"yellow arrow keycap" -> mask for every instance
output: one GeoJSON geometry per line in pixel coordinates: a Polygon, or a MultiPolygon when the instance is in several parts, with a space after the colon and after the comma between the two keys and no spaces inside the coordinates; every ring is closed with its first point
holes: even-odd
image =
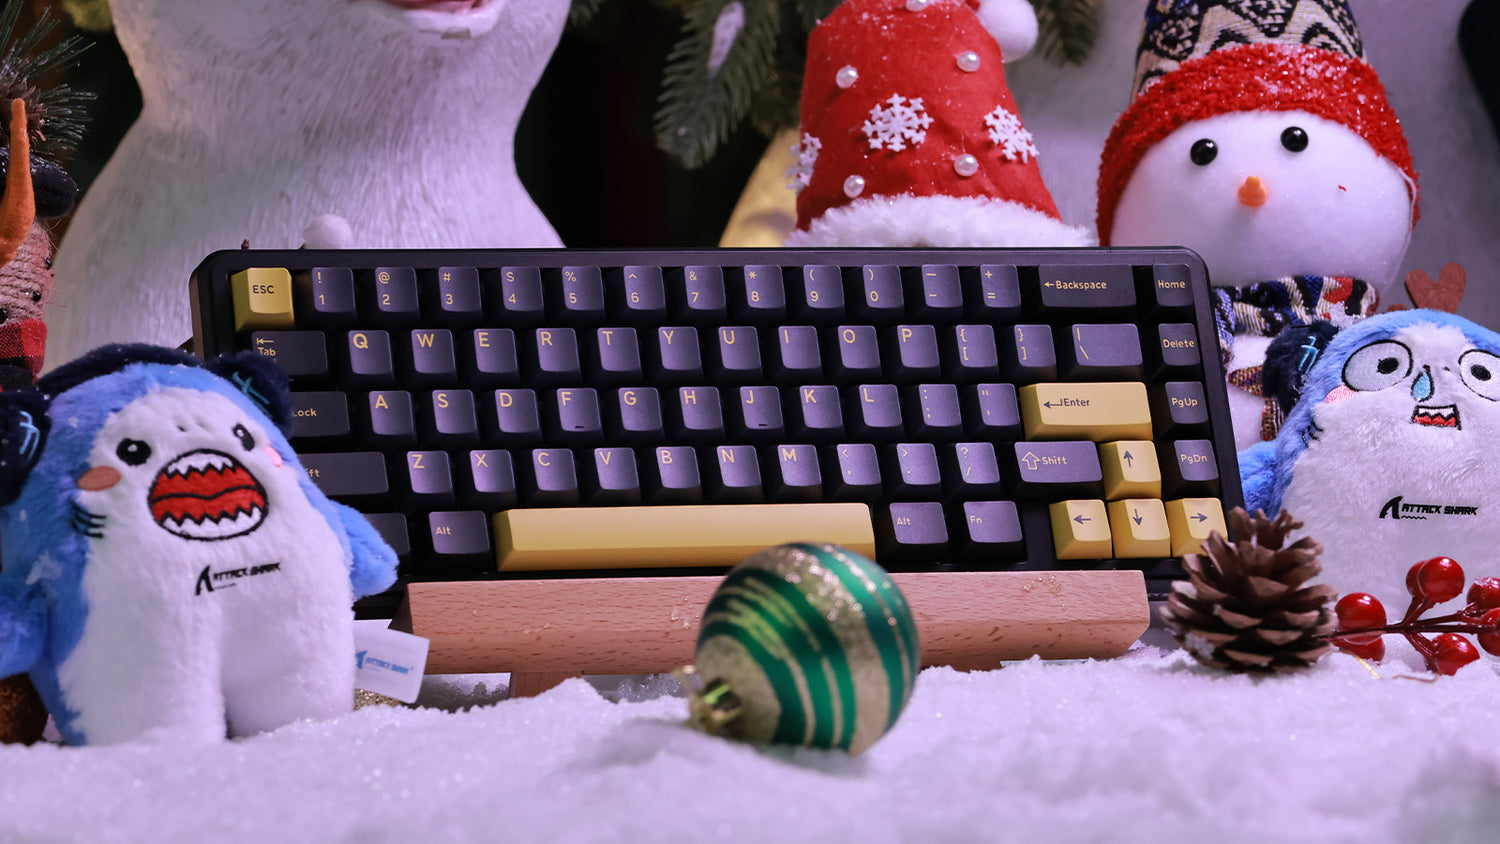
{"type": "Polygon", "coordinates": [[[1217,498],[1186,498],[1166,501],[1165,506],[1171,540],[1171,550],[1173,557],[1191,553],[1200,553],[1202,544],[1212,532],[1217,531],[1224,536],[1228,535],[1221,503],[1217,498]]]}

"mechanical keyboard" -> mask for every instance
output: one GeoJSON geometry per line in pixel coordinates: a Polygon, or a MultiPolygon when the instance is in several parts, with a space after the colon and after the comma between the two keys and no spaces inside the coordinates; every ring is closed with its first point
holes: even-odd
{"type": "MultiPolygon", "coordinates": [[[[513,596],[547,593],[563,610],[597,593],[599,605],[643,602],[676,584],[712,584],[724,569],[763,546],[798,540],[834,541],[872,556],[909,589],[937,588],[944,604],[972,600],[983,616],[986,588],[1004,583],[1017,599],[1067,600],[1098,585],[1144,584],[1145,595],[1163,597],[1188,554],[1242,502],[1205,267],[1189,250],[1101,248],[1024,250],[340,251],[223,251],[207,257],[191,277],[196,350],[206,356],[250,348],[277,361],[290,376],[297,411],[291,441],[312,479],[327,495],[364,511],[402,558],[398,588],[360,603],[364,615],[396,615],[411,627],[420,597],[458,603],[441,623],[462,626],[464,613],[514,613],[513,596]]],[[[539,611],[512,638],[526,643],[557,620],[539,611]]],[[[692,626],[696,613],[673,604],[669,627],[692,626]]],[[[466,671],[495,660],[470,653],[466,671]]]]}

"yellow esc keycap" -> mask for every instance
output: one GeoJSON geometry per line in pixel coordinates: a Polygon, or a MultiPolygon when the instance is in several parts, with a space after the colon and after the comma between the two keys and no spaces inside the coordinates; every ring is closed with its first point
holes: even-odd
{"type": "Polygon", "coordinates": [[[1165,557],[1173,556],[1167,519],[1162,501],[1155,499],[1126,499],[1108,502],[1107,507],[1114,547],[1114,556],[1121,558],[1165,557]]]}
{"type": "Polygon", "coordinates": [[[1228,533],[1220,501],[1215,498],[1187,498],[1165,501],[1165,507],[1171,540],[1171,552],[1174,557],[1192,553],[1199,553],[1204,542],[1214,530],[1227,537],[1228,533]]]}
{"type": "Polygon", "coordinates": [[[284,268],[249,268],[230,276],[236,332],[294,328],[292,285],[290,272],[284,268]]]}
{"type": "Polygon", "coordinates": [[[1131,498],[1161,498],[1161,476],[1155,445],[1149,440],[1123,440],[1099,444],[1099,451],[1106,499],[1113,500],[1131,498]]]}
{"type": "Polygon", "coordinates": [[[1049,507],[1056,557],[1060,559],[1105,559],[1113,556],[1110,525],[1104,502],[1099,500],[1066,500],[1052,503],[1049,507]]]}
{"type": "Polygon", "coordinates": [[[1076,383],[1042,383],[1023,386],[1017,392],[1026,439],[1083,439],[1098,442],[1127,439],[1144,440],[1152,438],[1152,428],[1146,388],[1141,382],[1080,382],[1076,383]]]}

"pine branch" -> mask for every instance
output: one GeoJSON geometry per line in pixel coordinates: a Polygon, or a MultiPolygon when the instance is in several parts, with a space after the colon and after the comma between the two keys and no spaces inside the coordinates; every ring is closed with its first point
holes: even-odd
{"type": "Polygon", "coordinates": [[[785,36],[778,40],[772,72],[757,92],[748,114],[752,127],[768,138],[773,137],[783,129],[797,126],[800,120],[800,98],[807,57],[807,34],[800,29],[806,22],[800,19],[808,2],[835,7],[840,0],[803,0],[797,5],[805,7],[794,11],[788,6],[782,6],[782,31],[785,36]]]}
{"type": "Polygon", "coordinates": [[[688,8],[682,37],[669,55],[655,122],[657,146],[689,168],[696,168],[706,162],[750,108],[756,94],[771,75],[780,26],[777,0],[701,0],[688,8]],[[738,13],[744,21],[737,34],[729,24],[738,13]],[[720,52],[714,53],[717,40],[720,52]]]}
{"type": "MultiPolygon", "coordinates": [[[[70,35],[46,50],[38,50],[58,23],[50,17],[50,9],[43,9],[33,27],[17,37],[16,24],[23,4],[12,2],[0,14],[0,96],[6,101],[17,98],[23,99],[27,107],[28,129],[40,153],[72,150],[81,138],[84,118],[83,107],[94,95],[74,90],[66,84],[58,84],[45,89],[38,87],[40,78],[73,64],[89,45],[77,35],[70,35]]],[[[8,107],[0,117],[0,123],[8,127],[8,107]]]]}
{"type": "Polygon", "coordinates": [[[1086,60],[1096,41],[1098,32],[1098,13],[1102,0],[1033,0],[1039,31],[1038,45],[1044,57],[1058,63],[1080,65],[1086,60]]]}
{"type": "Polygon", "coordinates": [[[800,35],[800,44],[805,49],[807,36],[818,23],[829,15],[841,4],[844,0],[796,0],[796,6],[801,18],[802,31],[800,35]]]}
{"type": "Polygon", "coordinates": [[[588,24],[594,17],[607,0],[571,0],[567,23],[569,27],[577,28],[588,24]]]}

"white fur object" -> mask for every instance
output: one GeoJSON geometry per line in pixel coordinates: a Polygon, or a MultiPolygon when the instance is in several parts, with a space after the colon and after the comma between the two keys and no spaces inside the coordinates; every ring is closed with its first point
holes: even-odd
{"type": "Polygon", "coordinates": [[[148,438],[152,457],[108,489],[80,492],[77,503],[94,516],[103,538],[93,543],[80,587],[89,607],[77,647],[58,667],[58,681],[68,708],[78,714],[75,726],[93,745],[128,741],[161,727],[204,741],[222,740],[227,724],[230,735],[253,735],[306,717],[331,718],[350,710],[354,675],[351,583],[338,538],[298,485],[303,469],[278,457],[260,420],[246,415],[224,397],[197,390],[162,388],[125,406],[100,429],[87,465],[113,466],[117,444],[128,438],[148,438]],[[160,469],[194,451],[224,448],[226,420],[239,419],[261,446],[234,456],[263,487],[268,506],[244,535],[213,541],[182,541],[159,528],[146,507],[160,469]],[[219,580],[215,590],[202,588],[201,573],[244,572],[265,563],[280,563],[269,573],[219,580]]]}
{"type": "MultiPolygon", "coordinates": [[[[1236,286],[1299,274],[1354,276],[1373,284],[1385,302],[1392,297],[1411,233],[1413,205],[1405,175],[1356,133],[1337,123],[1302,111],[1226,113],[1183,125],[1146,151],[1121,193],[1109,242],[1119,246],[1176,245],[1189,247],[1203,257],[1213,285],[1236,286]],[[1261,207],[1241,204],[1237,192],[1250,175],[1259,178],[1269,194],[1261,207]],[[1205,167],[1190,160],[1192,144],[1207,137],[1218,145],[1218,156],[1205,167]],[[1290,152],[1279,139],[1290,125],[1304,129],[1310,140],[1305,151],[1290,152]]],[[[1231,389],[1233,424],[1240,449],[1259,441],[1261,399],[1231,389]]],[[[1242,343],[1237,337],[1231,368],[1251,366],[1263,361],[1266,341],[1242,343]]]]}
{"type": "MultiPolygon", "coordinates": [[[[1420,325],[1399,330],[1393,338],[1412,351],[1410,373],[1387,388],[1356,392],[1343,387],[1331,391],[1312,412],[1321,431],[1297,459],[1280,507],[1306,525],[1305,530],[1322,544],[1322,580],[1341,592],[1367,591],[1379,598],[1394,621],[1404,611],[1410,599],[1403,582],[1410,565],[1442,553],[1462,563],[1469,580],[1500,574],[1494,550],[1500,542],[1500,484],[1496,483],[1493,444],[1500,442],[1500,404],[1492,373],[1484,382],[1463,377],[1475,361],[1472,357],[1459,366],[1460,355],[1474,347],[1456,327],[1420,325]],[[1444,427],[1413,424],[1414,408],[1453,406],[1459,425],[1444,427]],[[1424,385],[1414,385],[1426,368],[1432,381],[1429,396],[1424,385]],[[1396,497],[1405,508],[1392,512],[1389,506],[1396,497]]],[[[1355,353],[1345,369],[1358,369],[1355,353]]]]}
{"type": "Polygon", "coordinates": [[[249,241],[253,247],[295,248],[313,217],[333,213],[349,221],[355,245],[363,248],[430,247],[555,247],[561,242],[519,180],[514,163],[514,135],[527,99],[560,38],[568,6],[567,0],[491,0],[458,20],[467,38],[432,33],[432,11],[400,12],[375,0],[111,0],[116,30],[141,86],[144,109],[82,201],[56,256],[57,298],[49,314],[49,362],[62,363],[105,341],[134,341],[176,345],[192,334],[186,286],[190,271],[207,253],[249,241]],[[487,31],[479,24],[480,14],[494,16],[487,31]]]}
{"type": "Polygon", "coordinates": [[[793,230],[786,240],[787,247],[874,247],[879,246],[954,247],[1092,246],[1097,242],[1090,229],[1069,226],[1059,220],[1014,201],[978,197],[926,196],[865,197],[845,205],[831,208],[810,223],[806,230],[793,230]]]}
{"type": "Polygon", "coordinates": [[[1004,62],[1009,63],[1025,56],[1032,50],[1039,36],[1038,22],[1030,0],[983,0],[977,12],[980,22],[999,44],[1004,62]]]}

